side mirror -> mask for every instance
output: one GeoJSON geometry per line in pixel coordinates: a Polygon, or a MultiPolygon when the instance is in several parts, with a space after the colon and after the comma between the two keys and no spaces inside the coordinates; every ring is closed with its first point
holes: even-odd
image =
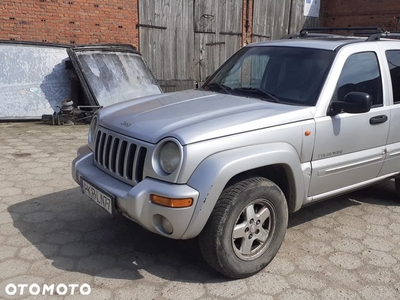
{"type": "Polygon", "coordinates": [[[329,116],[334,116],[338,114],[343,111],[347,113],[364,113],[370,111],[371,107],[371,97],[369,94],[362,92],[350,92],[344,96],[344,101],[333,101],[330,106],[328,113],[329,116]]]}

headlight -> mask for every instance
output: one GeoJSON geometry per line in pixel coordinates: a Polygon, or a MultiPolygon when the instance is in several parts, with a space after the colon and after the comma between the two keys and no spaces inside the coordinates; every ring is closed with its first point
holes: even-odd
{"type": "Polygon", "coordinates": [[[97,129],[98,119],[97,115],[94,115],[92,118],[92,120],[89,128],[88,139],[88,144],[90,147],[93,146],[94,141],[95,141],[97,129]]]}
{"type": "Polygon", "coordinates": [[[175,142],[169,141],[168,140],[161,148],[159,154],[159,164],[161,168],[165,173],[170,174],[174,172],[176,170],[180,163],[181,159],[181,152],[179,147],[175,142]]]}

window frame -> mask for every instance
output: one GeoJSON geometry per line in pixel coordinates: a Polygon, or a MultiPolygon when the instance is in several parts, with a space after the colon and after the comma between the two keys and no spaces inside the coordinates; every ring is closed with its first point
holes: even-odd
{"type": "MultiPolygon", "coordinates": [[[[398,101],[395,101],[396,97],[395,96],[395,88],[394,90],[395,85],[393,79],[393,77],[391,71],[392,70],[390,64],[388,56],[388,52],[398,52],[400,58],[400,49],[387,49],[389,50],[385,50],[385,58],[388,65],[388,67],[390,79],[392,91],[392,101],[393,105],[397,105],[400,104],[400,79],[399,80],[399,88],[398,101]]],[[[399,66],[395,66],[399,68],[399,75],[400,73],[400,64],[399,66]]],[[[393,62],[392,64],[394,65],[393,62]]],[[[400,78],[400,76],[398,77],[400,78]]]]}
{"type": "MultiPolygon", "coordinates": [[[[379,103],[371,105],[371,109],[376,108],[382,107],[384,106],[383,79],[382,71],[378,53],[376,51],[372,50],[368,50],[366,51],[362,51],[353,53],[348,56],[345,61],[340,71],[340,73],[336,83],[336,86],[332,95],[330,103],[334,101],[343,101],[343,98],[339,99],[338,92],[340,79],[341,79],[343,72],[349,59],[357,55],[369,53],[373,54],[375,58],[376,66],[376,70],[374,71],[378,71],[379,75],[376,79],[379,78],[379,96],[380,100],[379,103]]],[[[366,81],[361,81],[353,85],[364,83],[362,82],[368,82],[366,81]]],[[[371,81],[375,79],[371,79],[367,81],[371,81]]],[[[352,90],[348,91],[352,93],[352,90]]],[[[341,87],[345,86],[346,85],[342,85],[341,87]]]]}

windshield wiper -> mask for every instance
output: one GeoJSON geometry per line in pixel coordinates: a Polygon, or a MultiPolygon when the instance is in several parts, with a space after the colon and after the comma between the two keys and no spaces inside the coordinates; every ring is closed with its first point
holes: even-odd
{"type": "Polygon", "coordinates": [[[211,90],[215,91],[212,89],[219,88],[221,90],[223,90],[226,94],[230,94],[229,90],[231,90],[231,88],[230,87],[223,84],[214,82],[215,83],[210,83],[205,86],[211,89],[209,90],[211,90]]]}
{"type": "Polygon", "coordinates": [[[276,103],[281,103],[281,102],[278,97],[271,93],[262,89],[254,87],[239,87],[241,88],[237,88],[233,89],[236,91],[243,92],[249,92],[255,94],[267,96],[266,100],[276,103]]]}

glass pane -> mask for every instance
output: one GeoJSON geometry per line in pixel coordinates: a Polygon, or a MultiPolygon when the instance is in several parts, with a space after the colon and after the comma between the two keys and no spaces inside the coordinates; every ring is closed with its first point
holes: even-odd
{"type": "Polygon", "coordinates": [[[383,104],[382,91],[382,84],[378,61],[374,52],[364,52],[351,55],[347,60],[342,70],[333,100],[344,101],[344,97],[350,92],[361,92],[368,93],[371,97],[373,107],[374,106],[380,106],[383,104]]]}
{"type": "Polygon", "coordinates": [[[161,93],[159,88],[149,70],[140,55],[133,53],[127,53],[96,51],[83,51],[76,53],[89,85],[94,93],[96,98],[100,105],[107,106],[111,104],[144,96],[161,93]]]}
{"type": "Polygon", "coordinates": [[[391,50],[393,51],[387,51],[386,54],[387,59],[390,71],[392,84],[393,95],[393,99],[394,103],[400,103],[400,51],[396,50],[391,50]]]}
{"type": "Polygon", "coordinates": [[[301,105],[315,105],[321,89],[336,52],[317,49],[298,48],[294,47],[256,46],[252,47],[244,48],[235,54],[211,79],[203,88],[210,89],[214,87],[216,92],[226,92],[226,88],[232,94],[236,94],[240,96],[259,97],[263,95],[263,91],[273,95],[283,103],[301,105]],[[225,89],[218,88],[218,84],[224,85],[225,89]]]}

